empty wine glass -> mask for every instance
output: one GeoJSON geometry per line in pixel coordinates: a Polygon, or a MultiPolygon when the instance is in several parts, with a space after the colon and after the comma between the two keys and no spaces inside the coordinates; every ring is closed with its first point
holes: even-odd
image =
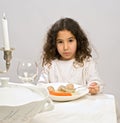
{"type": "Polygon", "coordinates": [[[36,62],[26,61],[22,61],[18,63],[17,69],[17,73],[18,77],[21,81],[25,83],[30,82],[28,83],[33,83],[38,74],[38,66],[36,62]]]}

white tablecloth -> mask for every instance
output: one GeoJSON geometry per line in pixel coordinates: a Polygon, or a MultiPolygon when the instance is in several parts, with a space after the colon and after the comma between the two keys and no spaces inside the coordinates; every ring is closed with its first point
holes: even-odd
{"type": "Polygon", "coordinates": [[[113,95],[104,94],[101,94],[97,95],[93,95],[95,96],[87,95],[79,99],[73,101],[65,102],[54,102],[55,107],[52,111],[41,113],[35,116],[30,122],[31,123],[117,123],[116,109],[115,104],[115,100],[113,95]]]}

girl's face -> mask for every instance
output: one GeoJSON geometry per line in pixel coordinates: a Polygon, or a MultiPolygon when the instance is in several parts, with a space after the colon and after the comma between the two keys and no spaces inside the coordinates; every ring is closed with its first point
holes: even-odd
{"type": "Polygon", "coordinates": [[[63,31],[59,31],[57,35],[56,44],[58,52],[61,56],[61,59],[64,60],[69,60],[75,58],[75,56],[77,48],[77,43],[76,39],[72,33],[70,31],[66,30],[61,30],[63,31]]]}

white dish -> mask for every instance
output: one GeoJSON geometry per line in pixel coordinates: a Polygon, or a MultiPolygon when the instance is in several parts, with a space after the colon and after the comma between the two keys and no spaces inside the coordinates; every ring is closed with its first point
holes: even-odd
{"type": "MultiPolygon", "coordinates": [[[[82,97],[86,95],[86,93],[87,95],[89,91],[87,87],[84,87],[80,85],[76,84],[74,84],[74,87],[77,88],[75,93],[71,96],[58,96],[50,95],[50,98],[54,101],[69,101],[77,99],[82,97]]],[[[47,84],[47,88],[49,86],[53,86],[55,89],[56,91],[57,89],[60,85],[65,85],[69,83],[64,83],[58,82],[60,83],[56,82],[58,83],[51,83],[47,84]]]]}

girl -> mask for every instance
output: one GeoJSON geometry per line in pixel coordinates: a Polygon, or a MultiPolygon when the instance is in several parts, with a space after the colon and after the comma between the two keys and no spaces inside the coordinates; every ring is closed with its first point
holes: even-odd
{"type": "Polygon", "coordinates": [[[51,83],[52,82],[64,82],[80,84],[87,84],[89,89],[89,93],[93,94],[97,94],[100,90],[100,79],[96,70],[95,63],[92,58],[90,46],[86,35],[78,23],[74,20],[70,18],[63,18],[59,20],[54,24],[52,26],[48,32],[47,35],[47,39],[43,49],[43,56],[42,67],[43,67],[40,75],[39,82],[51,83]]]}

